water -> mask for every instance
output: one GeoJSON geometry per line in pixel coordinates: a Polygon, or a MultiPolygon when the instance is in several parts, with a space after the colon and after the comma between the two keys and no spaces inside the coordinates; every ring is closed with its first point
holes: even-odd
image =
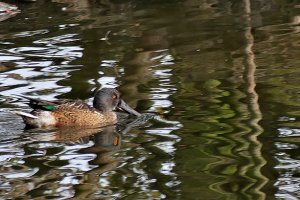
{"type": "Polygon", "coordinates": [[[31,3],[16,3],[22,13],[0,22],[0,199],[42,199],[46,198],[61,199],[278,199],[300,199],[300,169],[299,146],[300,139],[299,108],[300,104],[299,53],[299,27],[300,5],[295,1],[248,0],[240,1],[203,0],[167,1],[39,1],[31,3]],[[13,110],[29,111],[29,107],[14,94],[53,100],[62,98],[83,99],[91,103],[94,91],[102,87],[118,87],[127,103],[142,113],[157,113],[157,118],[146,123],[96,129],[41,129],[25,130],[21,118],[12,114],[13,110]]]}

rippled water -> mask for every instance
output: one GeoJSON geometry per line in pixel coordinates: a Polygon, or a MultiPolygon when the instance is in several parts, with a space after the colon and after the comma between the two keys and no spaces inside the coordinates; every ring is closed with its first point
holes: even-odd
{"type": "Polygon", "coordinates": [[[300,98],[299,41],[300,5],[294,1],[249,0],[237,1],[206,0],[162,1],[70,1],[54,0],[29,3],[15,2],[22,12],[0,23],[0,199],[66,199],[70,198],[81,199],[281,199],[300,199],[300,168],[299,145],[300,140],[299,107],[300,98]],[[102,128],[25,129],[21,118],[13,114],[14,110],[30,111],[25,101],[19,99],[16,94],[51,100],[63,98],[83,99],[91,103],[94,91],[102,87],[118,87],[125,101],[142,113],[156,113],[156,117],[145,123],[132,123],[102,128]]]}

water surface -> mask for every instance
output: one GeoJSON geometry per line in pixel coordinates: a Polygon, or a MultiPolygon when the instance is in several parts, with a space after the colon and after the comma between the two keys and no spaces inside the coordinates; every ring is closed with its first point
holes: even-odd
{"type": "Polygon", "coordinates": [[[38,1],[34,3],[16,3],[22,13],[0,22],[0,194],[2,199],[39,199],[43,198],[64,199],[273,199],[300,199],[299,157],[300,127],[298,123],[299,98],[299,23],[300,5],[293,1],[250,0],[238,1],[205,0],[163,1],[63,1],[38,1]],[[145,124],[127,130],[114,126],[97,129],[41,129],[25,130],[21,118],[13,114],[13,110],[30,111],[25,102],[17,98],[15,94],[52,100],[64,98],[83,99],[91,103],[94,91],[103,87],[118,87],[125,101],[141,113],[156,113],[160,120],[151,120],[145,124]]]}

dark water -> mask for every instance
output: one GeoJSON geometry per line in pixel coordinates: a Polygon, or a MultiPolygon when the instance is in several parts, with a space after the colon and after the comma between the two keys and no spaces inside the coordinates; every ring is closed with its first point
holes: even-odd
{"type": "Polygon", "coordinates": [[[300,125],[299,121],[300,109],[300,58],[300,4],[295,1],[252,0],[232,1],[216,0],[148,1],[71,1],[65,0],[41,1],[33,3],[16,3],[22,13],[0,22],[0,101],[0,199],[9,199],[134,199],[300,199],[300,125]],[[21,119],[13,114],[13,110],[29,110],[24,101],[20,101],[13,95],[18,94],[50,100],[65,98],[92,100],[94,90],[103,87],[118,87],[126,101],[141,113],[158,112],[162,121],[154,120],[138,127],[134,127],[123,133],[115,126],[99,129],[41,129],[25,130],[21,119]]]}

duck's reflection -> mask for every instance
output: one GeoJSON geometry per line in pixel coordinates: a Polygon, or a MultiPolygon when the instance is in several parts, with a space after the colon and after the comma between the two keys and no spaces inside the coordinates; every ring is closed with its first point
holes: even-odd
{"type": "MultiPolygon", "coordinates": [[[[76,194],[73,194],[80,199],[89,199],[88,196],[99,190],[99,181],[103,173],[106,172],[116,170],[120,164],[121,158],[115,153],[121,149],[122,134],[121,129],[117,125],[112,126],[95,128],[86,128],[73,127],[48,130],[43,129],[31,129],[25,131],[25,136],[29,140],[25,147],[27,155],[25,155],[25,165],[33,165],[39,170],[31,179],[37,185],[45,184],[43,180],[50,180],[57,179],[51,186],[54,191],[67,187],[71,187],[76,194]],[[38,155],[38,164],[32,162],[35,157],[32,157],[33,154],[38,155]],[[73,182],[78,182],[74,186],[73,182]]],[[[27,189],[29,190],[24,193],[33,193],[44,189],[40,187],[27,189]]]]}
{"type": "MultiPolygon", "coordinates": [[[[109,126],[103,127],[68,127],[49,130],[34,129],[26,130],[29,134],[30,140],[38,143],[49,142],[62,143],[68,145],[80,145],[77,152],[80,154],[96,154],[96,158],[89,162],[90,165],[97,166],[93,171],[97,170],[99,175],[100,174],[106,171],[113,170],[118,166],[118,159],[114,156],[117,151],[121,149],[122,141],[122,135],[126,134],[134,127],[135,127],[142,122],[136,119],[130,122],[109,126]]],[[[138,144],[126,144],[126,146],[135,146],[138,144]]]]}
{"type": "Polygon", "coordinates": [[[94,145],[90,147],[84,148],[80,150],[80,153],[92,153],[96,155],[96,158],[90,162],[90,164],[97,165],[102,169],[100,171],[99,169],[99,174],[105,171],[112,170],[116,168],[118,164],[118,160],[114,157],[114,153],[120,149],[121,148],[121,144],[122,138],[121,133],[116,130],[118,130],[116,126],[108,126],[110,127],[106,127],[100,132],[95,134],[90,138],[94,143],[94,145]]]}

